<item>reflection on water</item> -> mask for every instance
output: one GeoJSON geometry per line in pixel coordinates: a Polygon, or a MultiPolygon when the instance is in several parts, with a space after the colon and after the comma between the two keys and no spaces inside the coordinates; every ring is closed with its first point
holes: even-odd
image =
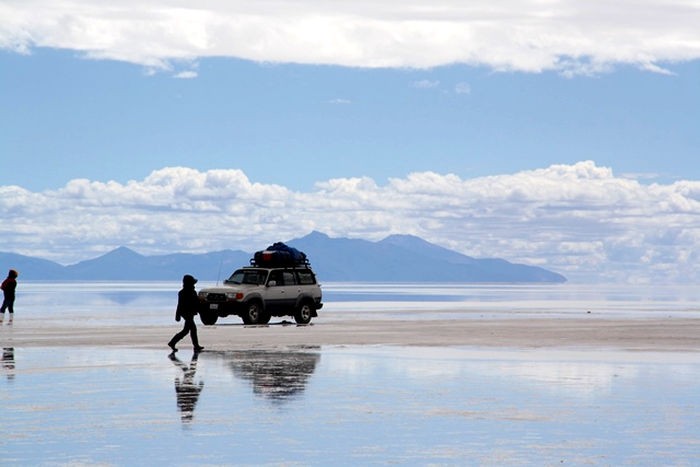
{"type": "Polygon", "coordinates": [[[700,364],[695,353],[516,350],[364,346],[210,352],[169,357],[159,350],[112,348],[4,348],[2,372],[14,375],[13,381],[0,377],[0,465],[360,465],[383,464],[416,465],[696,465],[700,455],[700,406],[700,364]]]}
{"type": "Polygon", "coordinates": [[[269,400],[276,402],[287,402],[300,395],[305,389],[308,382],[320,360],[320,347],[308,347],[303,350],[273,351],[259,350],[239,351],[205,352],[206,358],[217,358],[223,360],[232,371],[235,376],[251,383],[255,394],[269,400]],[[318,351],[310,351],[314,349],[318,351]]]}
{"type": "Polygon", "coordinates": [[[2,369],[6,376],[8,380],[13,380],[15,376],[15,363],[14,348],[10,347],[4,347],[2,353],[2,369]]]}
{"type": "MultiPolygon", "coordinates": [[[[537,317],[562,317],[579,316],[590,311],[601,316],[669,316],[700,317],[700,288],[687,286],[641,286],[606,284],[559,284],[555,285],[491,284],[424,284],[323,283],[324,305],[316,321],[339,319],[463,319],[518,316],[537,317]]],[[[180,284],[172,282],[64,283],[45,282],[39,283],[23,282],[20,299],[23,320],[34,320],[48,326],[55,320],[64,321],[68,313],[75,325],[117,324],[122,320],[136,321],[144,325],[170,323],[180,284]]],[[[208,283],[200,283],[199,287],[206,287],[208,283]]]]}
{"type": "Polygon", "coordinates": [[[175,377],[174,382],[177,404],[181,414],[181,419],[183,423],[191,422],[193,418],[194,410],[204,385],[202,381],[195,383],[195,377],[199,352],[194,352],[189,364],[184,363],[176,357],[174,352],[168,355],[170,359],[183,373],[175,377]]]}
{"type": "Polygon", "coordinates": [[[196,379],[198,359],[215,362],[231,370],[234,377],[251,384],[254,394],[276,404],[282,404],[298,399],[304,391],[320,360],[320,347],[311,346],[300,349],[291,349],[283,351],[249,350],[194,352],[188,364],[182,361],[173,352],[167,356],[180,371],[174,378],[176,400],[182,423],[189,424],[193,421],[195,409],[204,386],[203,378],[196,379]]]}

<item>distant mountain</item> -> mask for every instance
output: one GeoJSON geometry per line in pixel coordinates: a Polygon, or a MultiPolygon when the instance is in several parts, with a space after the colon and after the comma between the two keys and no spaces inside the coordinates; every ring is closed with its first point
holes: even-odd
{"type": "Polygon", "coordinates": [[[390,236],[379,242],[340,238],[331,238],[319,232],[313,232],[305,237],[289,241],[288,244],[305,252],[310,259],[313,268],[321,279],[331,281],[404,282],[527,282],[558,283],[567,281],[564,276],[539,267],[516,264],[500,259],[476,259],[430,243],[415,236],[401,235],[390,236]]]}
{"type": "Polygon", "coordinates": [[[73,280],[179,280],[186,273],[205,280],[215,280],[227,278],[233,270],[245,264],[249,264],[251,254],[241,251],[226,250],[202,254],[176,254],[149,256],[143,256],[125,247],[120,247],[102,256],[65,267],[66,278],[73,280]]]}
{"type": "MultiPolygon", "coordinates": [[[[344,238],[332,238],[320,232],[314,232],[304,237],[285,242],[305,252],[321,281],[400,282],[483,282],[556,283],[567,281],[564,276],[539,267],[516,264],[500,259],[476,259],[430,243],[415,236],[403,235],[392,235],[379,242],[344,238]]],[[[143,256],[124,246],[99,257],[66,266],[49,261],[10,253],[0,253],[0,267],[18,269],[25,280],[179,280],[183,274],[191,274],[202,280],[219,280],[228,277],[233,270],[249,263],[252,253],[230,250],[200,254],[178,254],[143,256]]]]}
{"type": "Polygon", "coordinates": [[[0,252],[0,281],[6,277],[9,269],[17,269],[21,274],[21,278],[39,278],[47,280],[58,280],[63,278],[64,274],[64,266],[51,261],[22,255],[11,253],[0,252]]]}

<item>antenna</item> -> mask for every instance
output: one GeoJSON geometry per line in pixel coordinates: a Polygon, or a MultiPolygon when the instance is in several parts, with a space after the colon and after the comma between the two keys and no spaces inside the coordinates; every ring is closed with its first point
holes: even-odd
{"type": "Polygon", "coordinates": [[[221,256],[219,267],[217,275],[217,280],[216,284],[217,288],[219,286],[220,278],[221,273],[224,259],[225,251],[226,250],[222,251],[221,256]]]}

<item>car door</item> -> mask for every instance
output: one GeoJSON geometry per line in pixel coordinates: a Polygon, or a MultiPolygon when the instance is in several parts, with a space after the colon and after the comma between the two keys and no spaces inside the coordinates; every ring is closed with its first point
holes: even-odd
{"type": "Polygon", "coordinates": [[[266,306],[269,312],[282,311],[287,311],[291,309],[295,306],[298,289],[294,272],[291,270],[272,270],[268,279],[266,306]]]}
{"type": "Polygon", "coordinates": [[[296,275],[293,270],[282,270],[283,283],[284,282],[282,295],[283,295],[280,305],[283,308],[287,311],[291,310],[295,307],[297,298],[299,294],[299,287],[296,280],[296,275]]]}

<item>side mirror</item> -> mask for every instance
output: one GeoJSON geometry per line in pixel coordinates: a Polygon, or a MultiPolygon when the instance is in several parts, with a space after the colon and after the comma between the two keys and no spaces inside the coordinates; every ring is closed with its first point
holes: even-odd
{"type": "Polygon", "coordinates": [[[268,282],[267,286],[269,287],[273,287],[277,285],[276,281],[274,280],[272,280],[268,282]]]}

